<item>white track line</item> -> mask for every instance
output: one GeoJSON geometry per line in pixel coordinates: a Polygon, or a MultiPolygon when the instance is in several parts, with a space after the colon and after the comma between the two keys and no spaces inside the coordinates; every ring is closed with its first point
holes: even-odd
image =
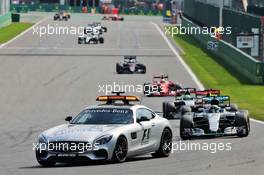
{"type": "Polygon", "coordinates": [[[264,122],[262,121],[251,118],[250,119],[250,120],[256,123],[264,125],[264,122]]]}
{"type": "Polygon", "coordinates": [[[189,67],[184,61],[183,59],[175,49],[171,42],[169,40],[164,33],[156,23],[152,22],[151,22],[156,28],[159,32],[168,45],[171,50],[172,50],[175,55],[179,60],[188,73],[191,77],[197,86],[199,90],[205,89],[203,85],[192,71],[189,67]]]}
{"type": "MultiPolygon", "coordinates": [[[[164,39],[170,48],[176,56],[180,61],[184,67],[190,75],[191,77],[194,81],[200,90],[201,89],[205,89],[203,85],[198,79],[194,73],[192,71],[189,66],[185,63],[183,59],[175,49],[174,47],[164,33],[156,23],[151,22],[156,28],[164,39]]],[[[250,119],[250,120],[256,123],[264,125],[264,122],[262,121],[251,118],[250,119]]]]}
{"type": "Polygon", "coordinates": [[[32,28],[38,25],[48,19],[50,17],[47,17],[43,19],[38,22],[26,30],[15,37],[5,43],[1,44],[0,47],[1,48],[2,48],[7,45],[11,43],[15,40],[17,39],[31,30],[32,30],[32,28]]]}

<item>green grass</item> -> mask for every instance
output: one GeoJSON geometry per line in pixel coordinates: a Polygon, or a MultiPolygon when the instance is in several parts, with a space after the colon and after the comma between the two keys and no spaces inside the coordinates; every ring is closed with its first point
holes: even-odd
{"type": "Polygon", "coordinates": [[[212,88],[221,89],[223,95],[230,95],[232,103],[238,104],[239,108],[244,109],[248,109],[251,117],[260,120],[264,120],[264,85],[251,85],[244,82],[243,77],[238,78],[235,72],[230,72],[230,70],[225,69],[223,65],[218,61],[216,57],[208,53],[200,47],[200,44],[194,39],[190,36],[177,36],[173,39],[181,46],[185,53],[182,56],[185,61],[190,67],[207,89],[208,88],[212,88]]]}
{"type": "Polygon", "coordinates": [[[8,41],[21,33],[33,25],[32,23],[13,23],[5,27],[1,28],[0,29],[0,44],[4,43],[8,41]]]}

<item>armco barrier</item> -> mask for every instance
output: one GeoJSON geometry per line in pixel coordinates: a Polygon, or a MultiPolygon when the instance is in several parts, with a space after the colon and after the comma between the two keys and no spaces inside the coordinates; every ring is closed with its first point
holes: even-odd
{"type": "Polygon", "coordinates": [[[8,13],[4,15],[0,15],[0,28],[3,27],[7,26],[7,25],[11,24],[11,13],[8,13]]]}
{"type": "MultiPolygon", "coordinates": [[[[223,63],[228,68],[230,68],[236,72],[240,75],[244,77],[250,82],[254,84],[263,84],[264,82],[264,70],[263,72],[264,67],[263,63],[258,61],[246,54],[242,52],[238,49],[224,41],[219,41],[212,37],[208,35],[202,34],[195,34],[197,35],[192,35],[195,39],[199,41],[206,50],[208,46],[208,42],[217,42],[218,47],[213,50],[208,51],[217,56],[217,59],[221,59],[219,61],[223,63]]],[[[182,22],[182,26],[187,27],[200,27],[186,18],[183,18],[182,22]]]]}

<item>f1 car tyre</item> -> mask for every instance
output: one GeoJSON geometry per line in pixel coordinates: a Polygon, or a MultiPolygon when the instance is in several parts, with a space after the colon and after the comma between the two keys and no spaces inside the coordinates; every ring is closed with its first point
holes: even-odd
{"type": "Polygon", "coordinates": [[[163,131],[161,138],[159,149],[154,153],[151,155],[156,158],[164,157],[168,157],[170,155],[172,147],[172,132],[169,130],[171,129],[165,128],[163,131]]]}
{"type": "Polygon", "coordinates": [[[39,164],[43,166],[50,167],[55,165],[57,163],[55,161],[45,160],[41,160],[40,158],[41,154],[37,149],[35,153],[36,154],[36,158],[39,164]]]}
{"type": "Polygon", "coordinates": [[[125,161],[127,156],[128,146],[127,140],[124,136],[120,136],[117,141],[116,144],[113,154],[112,160],[115,162],[120,163],[121,163],[125,161]]]}
{"type": "Polygon", "coordinates": [[[78,44],[83,44],[85,42],[80,38],[78,38],[78,44]]]}
{"type": "Polygon", "coordinates": [[[102,45],[104,42],[104,38],[100,37],[102,38],[99,38],[99,41],[102,45]]]}
{"type": "Polygon", "coordinates": [[[144,65],[142,73],[145,74],[146,72],[146,67],[144,65]]]}
{"type": "Polygon", "coordinates": [[[107,32],[107,27],[102,27],[102,30],[105,32],[107,32]]]}
{"type": "Polygon", "coordinates": [[[192,117],[192,115],[187,113],[181,117],[180,122],[180,137],[184,140],[186,140],[191,139],[191,135],[187,132],[185,131],[186,129],[190,130],[193,126],[192,117]]]}
{"type": "Polygon", "coordinates": [[[150,97],[152,96],[152,84],[150,83],[144,83],[143,87],[144,89],[143,88],[144,94],[145,96],[150,97]]]}
{"type": "Polygon", "coordinates": [[[190,107],[188,106],[182,106],[181,109],[181,115],[185,115],[187,113],[192,111],[190,107]]]}
{"type": "Polygon", "coordinates": [[[230,104],[230,109],[231,107],[230,111],[235,112],[239,111],[238,110],[238,108],[237,104],[230,104]]]}
{"type": "Polygon", "coordinates": [[[174,113],[174,104],[171,102],[163,102],[163,114],[164,118],[171,119],[173,119],[174,118],[172,114],[173,111],[174,113]]]}
{"type": "Polygon", "coordinates": [[[122,73],[122,68],[120,64],[118,63],[116,63],[116,71],[118,74],[122,73]]]}
{"type": "Polygon", "coordinates": [[[239,112],[241,113],[237,113],[236,117],[236,121],[235,122],[238,128],[237,131],[237,136],[240,137],[245,137],[249,135],[250,129],[250,122],[248,114],[247,114],[244,112],[239,112]]]}

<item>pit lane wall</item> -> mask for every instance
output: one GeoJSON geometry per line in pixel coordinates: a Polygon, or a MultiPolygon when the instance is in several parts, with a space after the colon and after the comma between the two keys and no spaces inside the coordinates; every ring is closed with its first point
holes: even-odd
{"type": "MultiPolygon", "coordinates": [[[[230,44],[222,40],[218,40],[214,38],[209,35],[207,35],[200,33],[202,34],[198,34],[192,35],[202,46],[203,48],[208,50],[208,51],[216,56],[216,59],[225,65],[226,68],[233,71],[233,70],[241,76],[248,80],[249,83],[256,84],[264,84],[264,64],[243,52],[242,52],[238,49],[230,44]],[[212,48],[208,49],[209,43],[213,44],[214,42],[215,46],[212,50],[212,48]]],[[[182,18],[182,26],[187,27],[199,27],[199,26],[186,18],[182,18]]]]}
{"type": "Polygon", "coordinates": [[[7,13],[3,15],[0,15],[0,28],[4,27],[10,24],[11,24],[11,13],[7,13]]]}

